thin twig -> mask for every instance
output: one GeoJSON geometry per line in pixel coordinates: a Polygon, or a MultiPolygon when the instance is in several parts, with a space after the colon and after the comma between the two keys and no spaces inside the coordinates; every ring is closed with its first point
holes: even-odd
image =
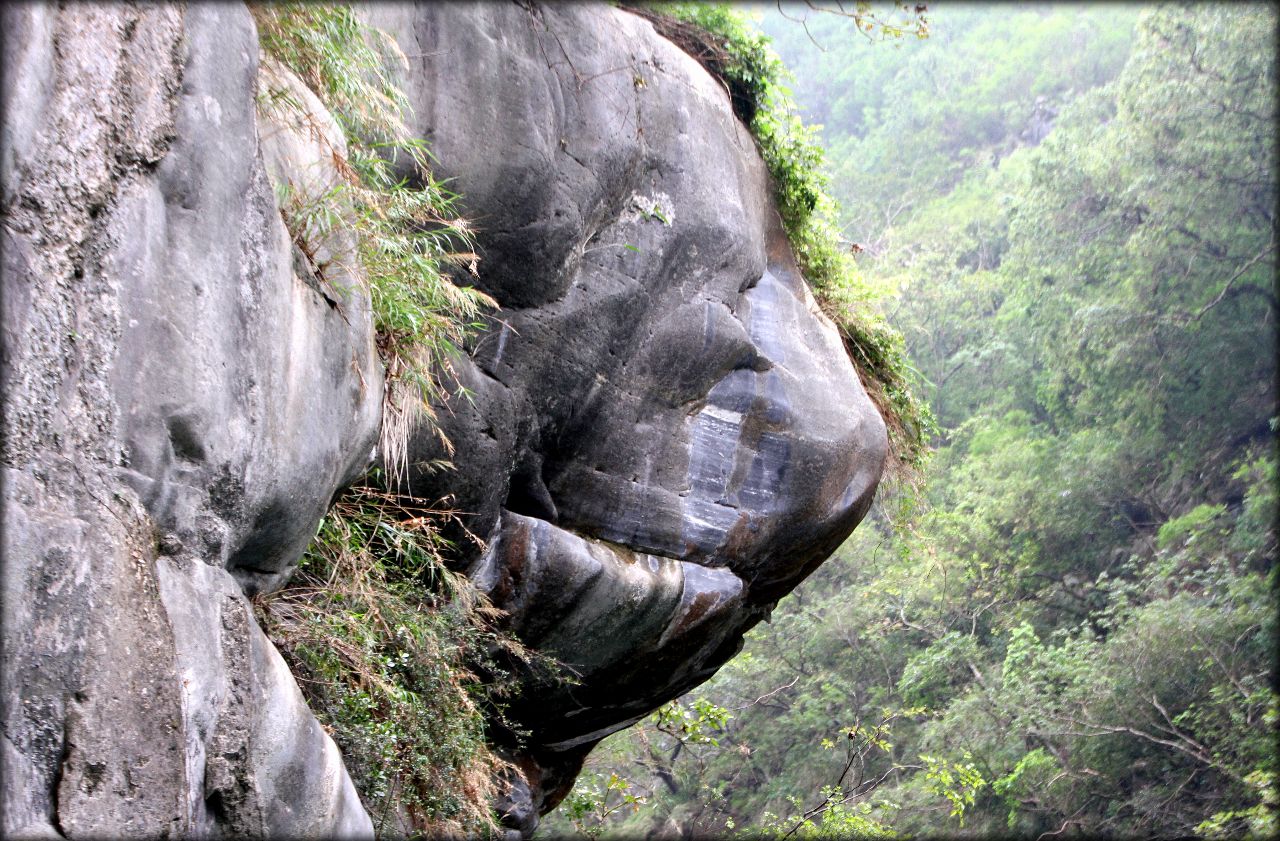
{"type": "Polygon", "coordinates": [[[789,683],[778,687],[762,695],[755,700],[745,705],[738,707],[730,708],[730,711],[740,711],[761,703],[772,696],[785,689],[789,689],[795,685],[801,676],[797,674],[789,683]]]}
{"type": "Polygon", "coordinates": [[[1274,237],[1266,247],[1243,264],[1228,280],[1216,297],[1193,315],[1185,317],[1184,324],[1194,320],[1198,320],[1223,300],[1234,283],[1259,261],[1275,250],[1276,242],[1274,237]]]}

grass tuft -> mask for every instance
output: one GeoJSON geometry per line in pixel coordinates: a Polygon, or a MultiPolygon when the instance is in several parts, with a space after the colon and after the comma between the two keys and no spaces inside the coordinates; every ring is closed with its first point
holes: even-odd
{"type": "Polygon", "coordinates": [[[403,509],[397,496],[368,483],[349,489],[332,507],[288,588],[254,600],[259,621],[285,658],[311,706],[337,744],[379,835],[399,835],[404,817],[412,829],[430,835],[488,835],[501,832],[491,808],[497,778],[510,769],[488,749],[485,713],[501,716],[501,701],[511,682],[484,683],[475,672],[477,665],[488,675],[507,675],[492,659],[497,651],[523,660],[525,649],[490,629],[497,612],[465,577],[444,567],[438,527],[448,514],[403,509]]]}
{"type": "MultiPolygon", "coordinates": [[[[430,156],[424,141],[412,135],[405,120],[410,108],[390,69],[406,61],[390,36],[361,22],[351,6],[313,3],[256,4],[252,8],[264,53],[293,72],[313,91],[344,130],[346,149],[329,149],[344,180],[326,195],[301,207],[284,205],[286,227],[306,254],[316,233],[325,234],[350,207],[349,228],[356,242],[350,253],[331,256],[328,264],[349,267],[351,275],[367,277],[379,352],[386,368],[381,450],[393,484],[402,484],[408,469],[407,436],[424,419],[434,425],[433,402],[444,395],[441,383],[450,379],[452,361],[486,309],[498,308],[493,298],[461,282],[476,273],[476,259],[471,226],[455,212],[456,197],[431,175],[430,156]],[[411,177],[398,176],[398,166],[411,172],[411,177]]],[[[259,104],[268,109],[296,111],[302,107],[282,90],[259,91],[259,104]]]]}

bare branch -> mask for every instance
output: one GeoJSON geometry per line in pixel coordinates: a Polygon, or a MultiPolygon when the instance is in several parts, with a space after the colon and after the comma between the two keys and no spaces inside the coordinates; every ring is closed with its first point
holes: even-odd
{"type": "Polygon", "coordinates": [[[798,681],[800,675],[796,675],[791,681],[768,692],[749,703],[739,707],[729,708],[732,711],[740,711],[761,703],[781,691],[793,687],[798,681]]]}
{"type": "Polygon", "coordinates": [[[817,42],[807,26],[807,20],[803,18],[796,19],[791,17],[784,11],[783,7],[782,0],[775,0],[778,12],[786,19],[793,22],[801,24],[809,40],[822,52],[827,52],[826,48],[817,42]]]}
{"type": "Polygon", "coordinates": [[[1242,265],[1228,280],[1216,297],[1192,316],[1183,316],[1182,323],[1186,324],[1194,320],[1198,320],[1223,300],[1235,282],[1257,263],[1275,250],[1276,242],[1274,237],[1268,245],[1242,265]]]}

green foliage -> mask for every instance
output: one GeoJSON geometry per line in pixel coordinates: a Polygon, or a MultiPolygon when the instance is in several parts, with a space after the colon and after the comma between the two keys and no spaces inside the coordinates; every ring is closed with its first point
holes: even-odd
{"type": "Polygon", "coordinates": [[[1157,549],[1166,550],[1176,544],[1183,545],[1187,542],[1192,541],[1205,534],[1208,529],[1226,513],[1226,507],[1221,504],[1214,505],[1200,504],[1183,516],[1171,518],[1161,525],[1156,534],[1157,549]]]}
{"type": "Polygon", "coordinates": [[[962,761],[947,760],[925,754],[919,756],[925,764],[924,778],[932,792],[950,802],[949,816],[957,818],[961,827],[964,823],[964,816],[966,809],[973,806],[978,791],[985,787],[987,783],[971,761],[971,755],[965,750],[962,761]]]}
{"type": "Polygon", "coordinates": [[[977,644],[973,637],[952,631],[947,633],[924,649],[914,654],[904,667],[897,685],[897,691],[906,702],[920,704],[927,707],[942,705],[953,693],[957,685],[966,682],[969,677],[968,664],[979,658],[977,644]]]}
{"type": "Polygon", "coordinates": [[[1240,466],[1232,475],[1232,479],[1245,483],[1242,508],[1231,538],[1230,549],[1241,557],[1243,562],[1256,563],[1275,547],[1277,538],[1275,527],[1276,512],[1280,509],[1280,494],[1277,482],[1277,461],[1268,452],[1252,459],[1243,459],[1240,466]]]}
{"type": "Polygon", "coordinates": [[[579,834],[589,838],[597,838],[605,831],[609,820],[615,813],[626,810],[637,812],[646,801],[645,796],[634,794],[631,790],[631,783],[611,772],[607,777],[600,774],[585,774],[579,777],[570,793],[560,805],[559,811],[572,825],[579,834]]]}
{"type": "MultiPolygon", "coordinates": [[[[830,841],[843,841],[847,839],[892,839],[901,837],[882,821],[875,807],[869,803],[850,804],[844,790],[837,786],[826,786],[818,793],[829,806],[813,817],[784,818],[767,811],[761,816],[758,830],[740,832],[741,836],[753,838],[777,838],[826,839],[830,841]]],[[[793,809],[799,810],[803,806],[797,797],[789,801],[793,809]]]]}
{"type": "Polygon", "coordinates": [[[696,698],[688,708],[679,698],[660,707],[651,717],[652,725],[656,730],[666,733],[686,744],[703,744],[718,746],[719,742],[714,734],[722,732],[732,716],[728,710],[712,703],[704,698],[696,698]]]}
{"type": "Polygon", "coordinates": [[[1247,809],[1225,811],[1216,813],[1196,827],[1196,833],[1209,838],[1228,838],[1261,839],[1274,838],[1280,827],[1280,799],[1274,773],[1258,770],[1245,777],[1245,781],[1258,791],[1256,804],[1247,809]]]}
{"type": "Polygon", "coordinates": [[[1041,748],[1035,748],[1021,757],[1010,773],[992,782],[993,790],[1005,799],[1008,806],[1008,825],[1011,830],[1017,829],[1023,801],[1039,797],[1051,790],[1055,783],[1062,778],[1061,765],[1041,748]]]}
{"type": "MultiPolygon", "coordinates": [[[[395,82],[394,68],[405,62],[391,37],[362,23],[351,6],[314,3],[284,3],[253,6],[263,51],[302,79],[343,128],[347,148],[329,150],[344,180],[319,196],[303,200],[291,184],[282,185],[283,215],[294,241],[310,258],[336,227],[354,234],[354,246],[316,266],[322,272],[331,263],[367,280],[380,354],[386,366],[382,450],[393,480],[400,480],[407,465],[406,438],[419,416],[434,420],[432,402],[442,397],[441,382],[448,377],[450,363],[485,309],[497,305],[490,297],[469,286],[458,285],[455,267],[477,271],[471,229],[454,211],[455,197],[431,176],[426,144],[407,129],[408,101],[395,82]]],[[[260,91],[259,104],[268,113],[314,120],[298,102],[280,90],[260,91]]]]}
{"type": "Polygon", "coordinates": [[[980,173],[1021,145],[1031,114],[1049,114],[1078,93],[1112,78],[1126,58],[1135,9],[1084,10],[1064,4],[990,14],[980,7],[935,9],[926,40],[905,38],[890,49],[868,50],[845,47],[854,39],[853,26],[833,15],[807,14],[803,29],[792,21],[803,9],[765,18],[765,26],[796,75],[806,81],[805,116],[823,126],[832,161],[834,193],[847,213],[845,223],[870,257],[920,242],[918,236],[894,238],[893,230],[958,186],[969,173],[980,173]]]}

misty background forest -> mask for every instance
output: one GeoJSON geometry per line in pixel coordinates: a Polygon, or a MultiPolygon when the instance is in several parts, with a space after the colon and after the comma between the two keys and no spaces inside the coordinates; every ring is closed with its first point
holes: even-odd
{"type": "Polygon", "coordinates": [[[853,19],[796,5],[743,7],[793,73],[792,96],[826,151],[827,187],[840,203],[842,233],[887,320],[904,334],[918,393],[932,411],[931,458],[885,485],[868,524],[748,636],[746,647],[712,681],[598,747],[573,792],[538,835],[695,836],[766,830],[781,837],[1006,836],[1268,836],[1276,830],[1276,312],[1275,7],[1271,5],[937,5],[927,7],[927,37],[866,35],[853,19]]]}

